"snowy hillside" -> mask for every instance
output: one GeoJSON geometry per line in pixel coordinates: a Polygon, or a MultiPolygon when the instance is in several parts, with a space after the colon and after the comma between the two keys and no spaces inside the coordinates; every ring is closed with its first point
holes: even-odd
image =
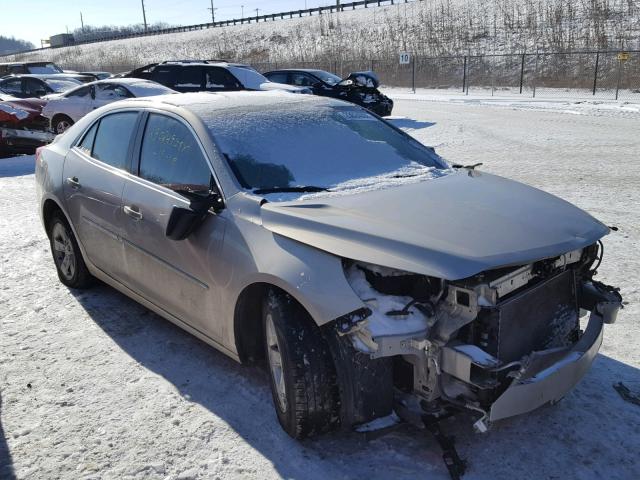
{"type": "Polygon", "coordinates": [[[593,49],[640,49],[640,0],[586,0],[581,2],[562,0],[490,0],[483,2],[472,0],[426,0],[345,12],[196,31],[122,40],[50,50],[14,56],[8,59],[43,59],[55,61],[68,68],[83,69],[87,68],[119,71],[155,61],[171,58],[226,58],[253,62],[288,62],[361,59],[394,59],[398,51],[405,50],[428,56],[440,55],[504,53],[593,49]]]}

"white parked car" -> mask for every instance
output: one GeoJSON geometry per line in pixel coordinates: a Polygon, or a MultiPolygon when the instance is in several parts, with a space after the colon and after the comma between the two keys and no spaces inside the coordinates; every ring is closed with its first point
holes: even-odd
{"type": "Polygon", "coordinates": [[[95,109],[116,101],[129,98],[159,95],[177,92],[154,81],[130,78],[102,80],[83,85],[60,94],[54,94],[43,97],[47,102],[42,111],[42,115],[50,120],[52,130],[57,134],[62,133],[86,114],[95,109]]]}

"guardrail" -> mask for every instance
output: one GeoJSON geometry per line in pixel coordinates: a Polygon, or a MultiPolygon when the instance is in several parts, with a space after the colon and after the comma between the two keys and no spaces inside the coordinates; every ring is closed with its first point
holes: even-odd
{"type": "Polygon", "coordinates": [[[206,23],[152,30],[127,34],[119,34],[109,35],[96,39],[75,41],[66,45],[38,48],[4,54],[0,57],[54,49],[123,39],[192,31],[220,27],[224,27],[270,21],[299,18],[316,14],[331,13],[348,10],[354,10],[358,8],[367,8],[371,6],[382,6],[413,2],[418,0],[362,0],[336,5],[330,5],[290,11],[239,18],[206,23]]]}

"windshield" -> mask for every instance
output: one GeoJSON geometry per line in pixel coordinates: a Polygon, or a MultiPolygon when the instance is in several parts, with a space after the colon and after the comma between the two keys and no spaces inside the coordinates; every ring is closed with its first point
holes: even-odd
{"type": "Polygon", "coordinates": [[[83,84],[78,81],[71,79],[46,79],[45,82],[56,93],[61,93],[69,90],[83,84]]]}
{"type": "Polygon", "coordinates": [[[433,150],[405,135],[358,107],[319,105],[315,103],[305,105],[288,103],[257,110],[255,106],[221,110],[204,120],[242,187],[254,191],[303,187],[300,191],[317,191],[323,189],[343,188],[348,185],[375,183],[392,179],[425,175],[435,169],[448,168],[433,150]]]}
{"type": "Polygon", "coordinates": [[[27,66],[28,72],[32,74],[53,74],[64,73],[58,66],[53,63],[45,63],[47,64],[29,65],[27,66]]]}
{"type": "Polygon", "coordinates": [[[143,81],[132,84],[124,85],[137,97],[142,97],[160,95],[177,93],[176,91],[158,83],[150,81],[143,81]]]}
{"type": "Polygon", "coordinates": [[[312,72],[314,76],[318,77],[320,79],[324,82],[330,85],[335,85],[339,83],[342,79],[336,75],[333,74],[325,71],[319,70],[312,72]]]}
{"type": "Polygon", "coordinates": [[[242,84],[245,88],[255,90],[260,90],[262,84],[270,81],[257,71],[250,67],[246,66],[229,66],[228,69],[242,84]]]}

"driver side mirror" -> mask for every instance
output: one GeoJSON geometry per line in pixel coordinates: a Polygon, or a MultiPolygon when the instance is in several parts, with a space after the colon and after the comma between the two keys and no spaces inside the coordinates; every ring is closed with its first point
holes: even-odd
{"type": "Polygon", "coordinates": [[[165,235],[169,238],[176,241],[184,240],[202,224],[208,215],[210,209],[217,213],[224,208],[221,195],[211,190],[207,196],[203,196],[187,191],[179,191],[177,192],[187,197],[191,200],[189,208],[178,207],[174,206],[170,215],[166,228],[165,235]]]}

